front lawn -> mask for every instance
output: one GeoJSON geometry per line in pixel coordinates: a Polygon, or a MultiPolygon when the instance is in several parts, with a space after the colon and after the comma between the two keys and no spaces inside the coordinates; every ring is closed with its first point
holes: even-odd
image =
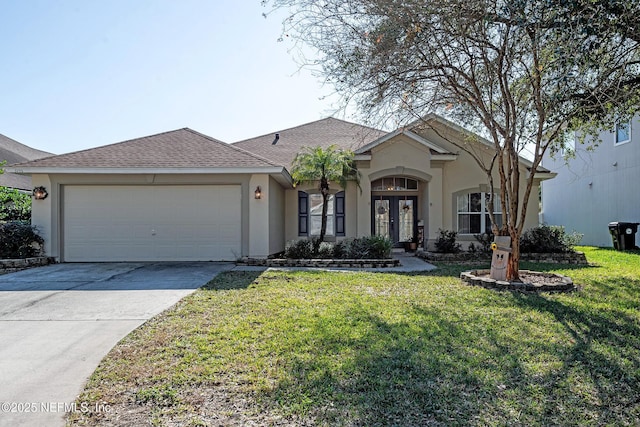
{"type": "Polygon", "coordinates": [[[78,400],[100,411],[71,414],[69,425],[270,425],[433,426],[637,425],[640,415],[640,253],[621,253],[606,249],[582,248],[593,266],[564,269],[556,265],[522,264],[522,268],[555,271],[572,277],[582,290],[574,293],[533,295],[494,291],[463,285],[457,277],[465,267],[442,266],[436,272],[414,275],[371,273],[308,272],[226,273],[124,339],[99,366],[78,400]]]}

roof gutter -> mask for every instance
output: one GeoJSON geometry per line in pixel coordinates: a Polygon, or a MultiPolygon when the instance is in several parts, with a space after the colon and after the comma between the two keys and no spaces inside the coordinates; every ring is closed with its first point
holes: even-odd
{"type": "Polygon", "coordinates": [[[144,174],[165,174],[170,175],[193,174],[268,174],[274,176],[282,185],[293,185],[293,180],[288,170],[281,166],[265,166],[267,167],[229,168],[138,168],[133,167],[127,168],[76,168],[54,167],[23,167],[7,168],[8,172],[25,175],[42,174],[85,174],[108,175],[120,175],[127,174],[131,175],[144,174]]]}

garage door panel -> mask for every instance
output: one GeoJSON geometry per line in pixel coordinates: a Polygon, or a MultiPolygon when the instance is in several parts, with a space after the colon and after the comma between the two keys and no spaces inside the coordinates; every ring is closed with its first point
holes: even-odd
{"type": "Polygon", "coordinates": [[[241,228],[241,193],[239,185],[221,186],[65,186],[64,191],[64,261],[175,261],[198,260],[233,260],[240,254],[241,228]]]}

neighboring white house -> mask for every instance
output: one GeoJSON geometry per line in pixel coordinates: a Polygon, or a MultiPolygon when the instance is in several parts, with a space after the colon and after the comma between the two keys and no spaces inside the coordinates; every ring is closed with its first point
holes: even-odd
{"type": "MultiPolygon", "coordinates": [[[[640,222],[640,135],[640,121],[637,117],[629,123],[620,123],[613,131],[603,131],[600,135],[600,142],[594,150],[587,150],[587,145],[576,143],[574,138],[571,143],[576,155],[565,160],[560,152],[555,157],[545,156],[542,166],[558,174],[555,179],[543,182],[542,191],[542,206],[541,221],[550,225],[562,225],[569,231],[575,231],[584,234],[581,244],[612,247],[612,239],[608,229],[608,224],[615,221],[632,222],[640,222]]],[[[636,245],[640,241],[636,234],[636,245]]]]}
{"type": "MultiPolygon", "coordinates": [[[[331,118],[325,119],[228,145],[187,128],[87,150],[14,165],[11,171],[32,176],[33,184],[45,188],[49,196],[43,200],[34,200],[32,222],[44,233],[46,254],[62,261],[234,260],[240,256],[265,257],[283,251],[287,241],[318,235],[322,200],[316,185],[294,186],[289,171],[293,158],[305,147],[336,145],[355,152],[356,166],[361,175],[360,189],[352,181],[344,190],[331,182],[328,240],[374,235],[388,236],[395,243],[416,239],[426,246],[432,245],[440,228],[458,231],[460,240],[467,243],[475,240],[473,236],[489,229],[486,207],[487,178],[470,156],[450,142],[466,143],[466,135],[460,127],[437,116],[429,116],[426,123],[386,132],[331,118]]],[[[531,163],[522,159],[520,166],[523,174],[534,172],[536,179],[529,206],[536,207],[539,181],[554,176],[545,170],[530,171],[531,163]]],[[[526,219],[527,228],[538,225],[538,212],[532,207],[526,219]]],[[[476,150],[491,157],[492,147],[478,138],[476,150]]]]}

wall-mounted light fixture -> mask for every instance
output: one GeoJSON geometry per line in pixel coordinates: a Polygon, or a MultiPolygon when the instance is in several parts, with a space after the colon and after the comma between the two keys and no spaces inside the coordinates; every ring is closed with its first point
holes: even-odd
{"type": "Polygon", "coordinates": [[[34,198],[37,200],[43,200],[47,198],[48,197],[48,193],[45,187],[41,186],[39,186],[34,188],[32,193],[34,198]]]}
{"type": "Polygon", "coordinates": [[[262,197],[262,191],[260,186],[257,186],[255,191],[254,194],[255,199],[261,199],[262,197]]]}

